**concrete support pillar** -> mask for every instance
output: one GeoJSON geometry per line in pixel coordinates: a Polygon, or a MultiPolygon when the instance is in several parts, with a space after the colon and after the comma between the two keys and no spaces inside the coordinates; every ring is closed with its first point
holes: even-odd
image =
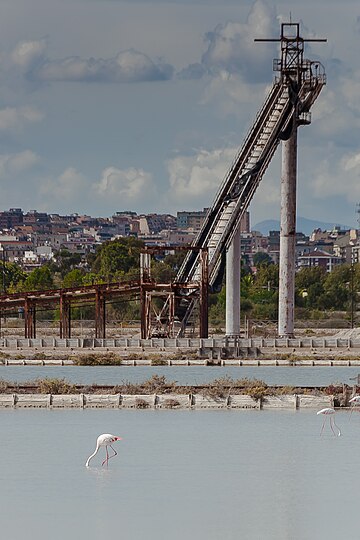
{"type": "Polygon", "coordinates": [[[151,257],[150,253],[146,253],[142,252],[140,255],[140,282],[141,280],[140,288],[140,299],[141,321],[141,338],[144,339],[148,338],[149,328],[148,317],[147,313],[148,309],[147,302],[147,295],[144,284],[151,281],[151,257]]]}
{"type": "Polygon", "coordinates": [[[142,253],[144,252],[140,253],[140,278],[141,282],[147,282],[151,280],[151,257],[150,253],[142,253]]]}
{"type": "Polygon", "coordinates": [[[201,272],[200,295],[200,311],[199,338],[208,338],[208,250],[203,248],[200,252],[201,266],[201,272]]]}
{"type": "Polygon", "coordinates": [[[229,248],[226,254],[226,336],[240,336],[240,289],[241,267],[241,242],[240,227],[236,232],[229,248]]]}
{"type": "Polygon", "coordinates": [[[294,125],[290,138],[282,143],[282,165],[281,188],[281,209],[280,232],[280,253],[279,276],[279,304],[278,327],[278,333],[280,337],[294,337],[294,314],[295,292],[295,253],[296,231],[296,194],[297,172],[297,126],[294,125]]]}

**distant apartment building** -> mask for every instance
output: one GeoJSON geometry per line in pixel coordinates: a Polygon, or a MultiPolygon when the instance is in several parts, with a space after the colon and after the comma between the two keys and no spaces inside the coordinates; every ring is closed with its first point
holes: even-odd
{"type": "Polygon", "coordinates": [[[251,232],[252,238],[252,253],[254,254],[258,252],[267,252],[268,246],[268,238],[258,231],[253,231],[251,232]]]}
{"type": "Polygon", "coordinates": [[[348,231],[343,235],[338,237],[334,242],[333,247],[333,251],[335,255],[342,258],[346,263],[350,264],[354,262],[354,253],[353,248],[357,245],[358,241],[358,230],[352,229],[348,231]]]}
{"type": "Polygon", "coordinates": [[[23,223],[26,225],[31,225],[46,224],[50,222],[50,216],[46,213],[42,212],[38,212],[35,210],[30,210],[30,211],[23,215],[23,223]]]}
{"type": "Polygon", "coordinates": [[[22,259],[27,251],[31,251],[33,248],[33,242],[29,241],[24,241],[16,239],[11,240],[7,239],[5,240],[0,240],[0,246],[1,256],[5,261],[10,262],[18,261],[22,259]]]}
{"type": "Polygon", "coordinates": [[[68,233],[61,233],[57,234],[47,233],[34,233],[30,236],[33,240],[34,246],[37,247],[45,245],[51,246],[54,250],[60,250],[62,246],[68,239],[68,233]]]}
{"type": "Polygon", "coordinates": [[[269,231],[268,242],[268,253],[272,259],[272,260],[275,264],[279,264],[280,248],[280,231],[269,231]]]}
{"type": "Polygon", "coordinates": [[[130,217],[119,212],[115,214],[114,214],[111,219],[116,229],[116,234],[120,236],[128,236],[130,233],[130,223],[131,219],[130,217]]]}
{"type": "Polygon", "coordinates": [[[249,232],[241,232],[240,235],[241,239],[240,244],[241,242],[241,257],[246,263],[247,264],[252,265],[253,249],[253,238],[251,233],[249,232]]]}
{"type": "Polygon", "coordinates": [[[357,245],[353,245],[351,249],[351,263],[355,264],[360,263],[360,244],[355,244],[357,245]]]}
{"type": "Polygon", "coordinates": [[[0,212],[0,230],[8,229],[15,229],[23,224],[23,212],[21,208],[12,208],[7,211],[0,212]]]}
{"type": "Polygon", "coordinates": [[[305,268],[318,267],[325,268],[326,272],[330,272],[337,266],[344,263],[344,261],[342,258],[322,250],[315,249],[309,253],[302,255],[298,257],[298,269],[305,268]]]}
{"type": "Polygon", "coordinates": [[[178,229],[191,229],[195,231],[199,231],[205,219],[208,212],[209,208],[205,208],[201,211],[181,211],[177,212],[177,216],[176,220],[178,229]]]}
{"type": "Polygon", "coordinates": [[[183,231],[179,230],[179,231],[164,230],[160,232],[160,237],[164,243],[165,242],[171,245],[190,245],[195,238],[196,234],[190,231],[183,231]]]}
{"type": "Polygon", "coordinates": [[[246,211],[242,217],[240,221],[240,226],[239,224],[240,232],[243,233],[250,233],[250,212],[248,211],[246,211]]]}
{"type": "Polygon", "coordinates": [[[150,214],[145,215],[147,221],[149,232],[153,234],[157,234],[164,230],[175,230],[177,225],[177,221],[175,217],[169,214],[159,214],[154,213],[150,214]]]}

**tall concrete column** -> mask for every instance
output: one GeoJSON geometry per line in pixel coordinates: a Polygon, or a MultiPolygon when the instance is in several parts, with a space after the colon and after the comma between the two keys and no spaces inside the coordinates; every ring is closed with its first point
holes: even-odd
{"type": "Polygon", "coordinates": [[[297,127],[295,123],[289,139],[282,142],[282,164],[281,187],[281,209],[280,232],[280,254],[279,277],[279,301],[278,332],[279,336],[286,337],[292,337],[294,334],[294,313],[295,291],[295,251],[296,229],[296,194],[297,172],[297,127]]]}
{"type": "Polygon", "coordinates": [[[240,290],[241,268],[241,240],[240,229],[239,227],[235,234],[231,244],[226,254],[226,336],[240,336],[240,290]]]}

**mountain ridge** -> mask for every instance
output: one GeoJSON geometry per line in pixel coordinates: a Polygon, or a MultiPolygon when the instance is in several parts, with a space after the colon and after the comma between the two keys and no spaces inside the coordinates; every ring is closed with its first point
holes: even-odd
{"type": "MultiPolygon", "coordinates": [[[[324,222],[316,220],[313,220],[299,216],[298,215],[296,223],[296,231],[304,233],[306,235],[310,235],[315,229],[328,230],[332,230],[336,225],[342,229],[349,229],[354,228],[353,226],[345,225],[334,222],[324,222]]],[[[250,228],[253,231],[258,231],[264,235],[268,235],[270,231],[280,231],[280,220],[269,219],[259,222],[250,228]]]]}

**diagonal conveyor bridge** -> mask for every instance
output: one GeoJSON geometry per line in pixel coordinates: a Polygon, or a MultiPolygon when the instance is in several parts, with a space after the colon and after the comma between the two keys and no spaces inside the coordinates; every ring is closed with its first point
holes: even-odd
{"type": "MultiPolygon", "coordinates": [[[[293,122],[297,122],[298,125],[310,123],[310,109],[327,80],[321,63],[306,60],[302,62],[301,76],[296,80],[283,71],[280,77],[276,78],[262,108],[257,115],[255,121],[224,179],[199,233],[192,245],[197,248],[208,248],[208,278],[210,287],[215,290],[222,280],[225,254],[239,225],[241,219],[247,209],[280,141],[289,138],[293,122]]],[[[201,264],[198,250],[189,251],[178,273],[176,281],[182,283],[201,281],[201,264]]],[[[183,332],[195,303],[193,298],[185,309],[178,308],[181,315],[183,332]]],[[[186,303],[185,296],[181,303],[186,303]]]]}

